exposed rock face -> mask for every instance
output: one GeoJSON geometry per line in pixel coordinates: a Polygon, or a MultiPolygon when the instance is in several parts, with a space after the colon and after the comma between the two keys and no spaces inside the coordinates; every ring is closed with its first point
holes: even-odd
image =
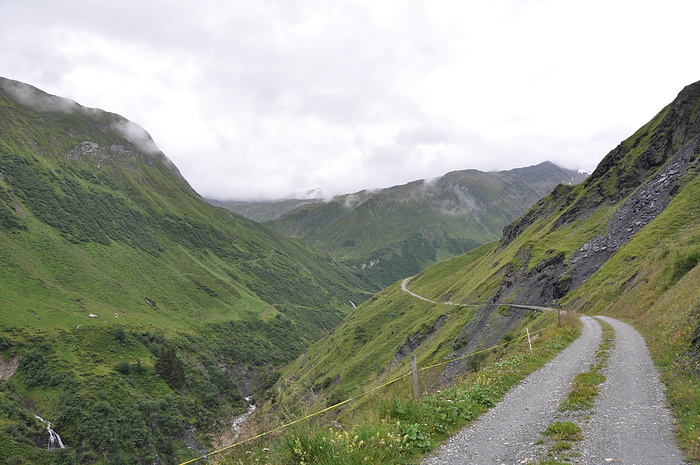
{"type": "Polygon", "coordinates": [[[413,351],[415,349],[424,342],[436,331],[444,324],[447,318],[445,315],[442,315],[429,327],[422,331],[417,332],[408,337],[406,341],[399,349],[395,357],[395,363],[400,361],[409,356],[413,351]]]}
{"type": "Polygon", "coordinates": [[[700,82],[686,87],[673,102],[637,133],[608,154],[577,192],[575,187],[561,185],[518,220],[506,227],[499,248],[503,249],[538,219],[562,211],[549,232],[589,217],[603,205],[618,206],[606,224],[606,232],[593,237],[567,258],[561,253],[550,256],[531,267],[529,254],[523,249],[521,258],[525,265],[516,270],[502,268],[503,282],[490,301],[497,302],[513,298],[519,302],[535,305],[548,305],[580,286],[639,231],[650,223],[667,208],[682,185],[684,176],[696,176],[700,168],[700,82]]]}
{"type": "Polygon", "coordinates": [[[0,356],[0,380],[7,380],[17,371],[18,365],[19,357],[15,357],[8,360],[4,360],[0,356]]]}
{"type": "Polygon", "coordinates": [[[473,318],[464,328],[452,343],[453,352],[449,356],[455,360],[447,364],[439,379],[433,385],[441,385],[469,370],[476,369],[487,353],[479,353],[474,356],[467,356],[503,342],[507,334],[511,333],[531,314],[537,310],[513,307],[502,307],[498,305],[488,304],[479,308],[473,318]]]}
{"type": "Polygon", "coordinates": [[[619,248],[630,240],[633,236],[657,217],[669,205],[674,194],[678,190],[681,176],[686,173],[691,165],[699,164],[700,147],[697,137],[674,157],[671,162],[645,183],[629,197],[607,223],[608,234],[597,236],[585,243],[579,250],[574,253],[568,261],[569,272],[572,276],[570,290],[574,289],[581,285],[607,261],[619,248]]]}

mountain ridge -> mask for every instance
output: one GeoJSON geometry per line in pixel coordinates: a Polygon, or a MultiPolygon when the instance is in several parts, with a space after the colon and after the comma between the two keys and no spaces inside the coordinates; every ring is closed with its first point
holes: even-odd
{"type": "MultiPolygon", "coordinates": [[[[534,166],[490,173],[473,170],[452,171],[438,178],[421,180],[377,190],[367,190],[336,197],[328,201],[306,202],[295,208],[295,202],[273,204],[282,207],[275,212],[280,217],[263,223],[281,233],[300,240],[313,248],[329,253],[333,259],[352,268],[357,276],[377,290],[407,276],[417,273],[430,264],[467,251],[501,236],[503,228],[561,182],[579,182],[586,178],[584,174],[558,167],[549,161],[534,166]]],[[[226,207],[243,213],[245,206],[240,205],[226,207]]]]}

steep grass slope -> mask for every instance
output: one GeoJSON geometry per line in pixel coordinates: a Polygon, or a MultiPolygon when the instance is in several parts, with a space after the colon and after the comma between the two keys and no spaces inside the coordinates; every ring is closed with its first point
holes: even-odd
{"type": "MultiPolygon", "coordinates": [[[[686,87],[673,102],[627,140],[608,154],[589,179],[577,186],[561,185],[505,229],[502,240],[432,266],[409,281],[408,289],[431,300],[478,305],[473,307],[429,303],[407,295],[396,284],[361,306],[331,335],[312,346],[280,382],[276,401],[309,388],[330,401],[356,394],[368,386],[396,375],[400,359],[412,351],[426,364],[448,359],[513,338],[513,329],[533,318],[531,311],[505,307],[499,304],[562,305],[567,309],[594,314],[606,314],[631,321],[644,335],[669,387],[669,399],[679,422],[679,437],[692,462],[700,462],[699,418],[700,398],[699,366],[700,354],[700,126],[700,82],[686,87]]],[[[444,379],[471,367],[466,363],[459,367],[452,365],[434,379],[444,379]]]]}
{"type": "Polygon", "coordinates": [[[364,191],[334,198],[329,202],[307,203],[277,219],[265,223],[282,233],[299,239],[319,250],[326,251],[336,260],[351,267],[359,277],[380,289],[390,285],[397,280],[417,273],[435,262],[460,254],[500,237],[504,226],[514,220],[560,183],[575,184],[586,178],[581,174],[547,162],[536,166],[486,174],[476,170],[455,171],[433,180],[424,180],[377,191],[364,191]]]}
{"type": "Polygon", "coordinates": [[[59,454],[69,463],[155,463],[193,455],[185,446],[199,447],[244,404],[242,397],[274,382],[276,369],[294,358],[308,345],[334,328],[350,308],[349,301],[362,302],[366,294],[354,285],[352,275],[295,242],[235,214],[207,204],[191,188],[143,129],[119,116],[44,93],[25,84],[0,78],[0,348],[6,378],[18,369],[8,382],[1,381],[0,454],[16,463],[51,463],[54,457],[40,452],[47,440],[45,429],[33,416],[34,412],[49,420],[71,448],[59,454]]]}

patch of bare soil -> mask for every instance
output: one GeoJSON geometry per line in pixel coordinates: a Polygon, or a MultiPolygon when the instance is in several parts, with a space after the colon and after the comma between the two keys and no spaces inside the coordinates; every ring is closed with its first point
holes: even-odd
{"type": "Polygon", "coordinates": [[[19,357],[15,357],[8,360],[4,360],[0,357],[0,379],[4,380],[8,380],[16,371],[18,366],[19,357]]]}

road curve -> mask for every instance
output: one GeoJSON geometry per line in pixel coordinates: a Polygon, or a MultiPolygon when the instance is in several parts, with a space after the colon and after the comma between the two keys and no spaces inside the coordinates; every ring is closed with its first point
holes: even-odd
{"type": "Polygon", "coordinates": [[[439,302],[434,301],[414,293],[407,288],[407,281],[411,278],[405,278],[402,282],[402,290],[407,293],[417,298],[431,303],[438,304],[439,302]]]}
{"type": "Polygon", "coordinates": [[[682,465],[683,454],[678,447],[673,436],[673,416],[666,406],[664,386],[660,381],[658,372],[651,359],[645,341],[631,325],[603,316],[597,317],[611,325],[615,331],[615,346],[604,374],[607,380],[601,387],[601,392],[594,406],[594,413],[589,423],[584,426],[584,441],[578,444],[582,452],[581,463],[588,464],[616,463],[642,465],[649,464],[682,465]]]}
{"type": "Polygon", "coordinates": [[[430,456],[421,462],[424,465],[469,465],[514,464],[533,458],[532,443],[541,438],[540,434],[552,422],[558,406],[566,394],[575,375],[586,370],[595,356],[601,337],[601,327],[593,318],[582,316],[583,326],[582,335],[568,347],[547,364],[524,379],[520,384],[509,391],[499,403],[469,427],[461,431],[430,456]]]}
{"type": "MultiPolygon", "coordinates": [[[[404,279],[401,286],[403,291],[418,299],[435,304],[442,305],[449,305],[467,307],[478,307],[489,304],[487,302],[466,304],[459,303],[448,301],[442,301],[438,302],[417,294],[411,291],[407,287],[407,282],[411,279],[410,277],[404,279]]],[[[508,303],[494,303],[490,305],[506,305],[511,307],[525,309],[541,311],[551,311],[555,309],[548,307],[508,303]]]]}

